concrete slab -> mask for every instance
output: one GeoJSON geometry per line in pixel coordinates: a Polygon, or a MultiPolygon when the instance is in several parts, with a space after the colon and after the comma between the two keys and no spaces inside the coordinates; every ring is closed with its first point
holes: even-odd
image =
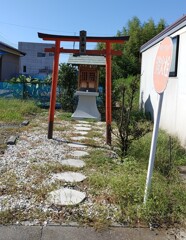
{"type": "Polygon", "coordinates": [[[82,168],[86,165],[84,161],[77,159],[65,159],[67,160],[62,160],[61,163],[62,165],[74,167],[78,168],[82,168]]]}
{"type": "Polygon", "coordinates": [[[80,182],[84,181],[87,177],[85,175],[81,174],[82,173],[67,171],[69,172],[58,173],[53,175],[53,178],[56,179],[61,180],[67,182],[72,182],[70,183],[76,182],[80,182]]]}
{"type": "MultiPolygon", "coordinates": [[[[86,198],[86,194],[83,192],[78,191],[71,189],[65,188],[61,188],[61,189],[54,191],[50,192],[48,199],[48,202],[52,204],[63,205],[65,206],[76,205],[80,203],[86,198]]],[[[52,238],[50,239],[54,239],[56,238],[52,238]]]]}
{"type": "Polygon", "coordinates": [[[75,151],[70,154],[75,157],[80,157],[87,156],[90,154],[88,152],[84,151],[75,151]]]}
{"type": "Polygon", "coordinates": [[[75,126],[74,128],[79,131],[88,131],[92,129],[89,127],[81,127],[75,126]]]}
{"type": "Polygon", "coordinates": [[[87,146],[79,143],[68,143],[67,145],[72,148],[87,148],[87,146]]]}
{"type": "Polygon", "coordinates": [[[40,240],[41,238],[42,231],[42,227],[40,226],[32,226],[28,227],[24,226],[18,226],[12,225],[14,226],[0,226],[0,240],[40,240]]]}
{"type": "Polygon", "coordinates": [[[42,240],[49,240],[53,239],[58,240],[64,239],[62,240],[83,240],[81,239],[90,240],[143,240],[172,240],[176,239],[174,235],[168,235],[166,231],[164,230],[157,230],[151,231],[147,228],[121,228],[123,227],[117,228],[110,228],[106,230],[98,231],[92,228],[88,227],[68,227],[50,226],[43,229],[42,240]]]}

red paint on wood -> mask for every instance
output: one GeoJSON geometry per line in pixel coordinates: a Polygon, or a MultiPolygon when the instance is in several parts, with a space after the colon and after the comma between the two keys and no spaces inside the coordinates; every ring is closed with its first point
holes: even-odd
{"type": "Polygon", "coordinates": [[[55,46],[55,51],[54,58],[53,69],[52,82],[51,91],[50,102],[49,117],[48,134],[48,138],[51,139],[52,139],[53,133],[53,126],[55,110],[56,100],[56,93],[58,77],[58,67],[59,63],[60,45],[60,41],[56,41],[55,46]]]}
{"type": "Polygon", "coordinates": [[[106,94],[106,143],[110,145],[111,145],[111,129],[112,115],[112,111],[111,94],[111,43],[106,43],[106,84],[105,88],[106,94]]]}

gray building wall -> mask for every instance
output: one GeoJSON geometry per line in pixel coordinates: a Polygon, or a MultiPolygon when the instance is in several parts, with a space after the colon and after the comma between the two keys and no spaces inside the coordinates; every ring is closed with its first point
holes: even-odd
{"type": "Polygon", "coordinates": [[[3,81],[8,80],[15,76],[19,73],[19,60],[20,56],[15,55],[7,53],[3,55],[1,55],[0,60],[0,81],[3,81]]]}
{"type": "Polygon", "coordinates": [[[25,56],[20,58],[20,65],[19,70],[20,74],[27,74],[33,76],[38,75],[43,76],[47,76],[47,75],[52,73],[53,61],[54,58],[53,53],[47,53],[45,52],[45,48],[55,47],[54,46],[54,44],[42,43],[23,42],[19,42],[18,45],[18,49],[26,54],[25,56]]]}

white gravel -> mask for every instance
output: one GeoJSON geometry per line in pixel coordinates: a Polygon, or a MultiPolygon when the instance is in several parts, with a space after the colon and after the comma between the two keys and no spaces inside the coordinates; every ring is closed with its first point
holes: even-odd
{"type": "MultiPolygon", "coordinates": [[[[24,218],[24,222],[28,224],[29,220],[29,213],[38,210],[44,214],[47,212],[52,213],[44,222],[55,222],[55,220],[51,217],[53,213],[58,214],[63,213],[63,221],[68,221],[77,214],[77,216],[88,217],[98,215],[96,207],[91,199],[91,195],[89,195],[85,201],[78,206],[68,209],[52,205],[48,205],[47,200],[47,196],[51,191],[56,190],[61,187],[61,182],[58,180],[54,180],[52,176],[56,172],[52,172],[52,166],[61,165],[61,161],[67,159],[69,155],[76,157],[77,152],[80,160],[82,151],[70,148],[73,146],[67,144],[67,142],[62,135],[62,131],[53,131],[54,139],[47,139],[47,124],[43,123],[36,127],[30,127],[27,131],[23,131],[19,136],[16,145],[8,145],[4,155],[0,155],[0,213],[6,211],[20,211],[28,216],[28,221],[24,218]]],[[[86,186],[69,186],[64,184],[63,186],[66,186],[76,190],[87,192],[86,186]]],[[[107,206],[108,210],[111,214],[113,217],[113,214],[118,209],[115,207],[107,206]]],[[[33,223],[40,222],[39,217],[36,213],[33,223]]],[[[69,133],[74,133],[72,123],[71,126],[69,124],[69,133]]],[[[94,123],[94,126],[99,126],[100,130],[103,125],[99,123],[94,123]]],[[[91,148],[87,146],[87,155],[91,148]]],[[[76,137],[81,136],[77,134],[76,137]]],[[[104,132],[103,127],[102,130],[104,132]]]]}

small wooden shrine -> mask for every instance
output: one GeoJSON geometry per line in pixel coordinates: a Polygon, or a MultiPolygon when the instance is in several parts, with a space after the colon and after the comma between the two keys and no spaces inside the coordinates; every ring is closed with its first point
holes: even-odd
{"type": "Polygon", "coordinates": [[[93,92],[97,92],[98,88],[99,74],[99,70],[98,66],[92,65],[79,65],[78,85],[78,90],[81,91],[88,91],[86,90],[93,92]]]}
{"type": "Polygon", "coordinates": [[[70,55],[68,62],[70,64],[79,66],[78,67],[78,88],[75,94],[79,97],[78,105],[76,111],[73,113],[72,118],[76,119],[91,118],[95,119],[100,120],[100,114],[97,108],[96,100],[97,96],[99,96],[98,88],[99,80],[99,74],[100,66],[105,66],[106,62],[104,56],[94,56],[82,55],[76,56],[70,55]]]}

